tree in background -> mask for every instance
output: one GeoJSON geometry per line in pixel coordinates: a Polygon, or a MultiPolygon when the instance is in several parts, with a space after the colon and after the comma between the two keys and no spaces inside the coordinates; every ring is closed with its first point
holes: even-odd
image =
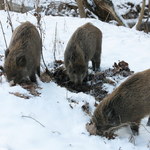
{"type": "Polygon", "coordinates": [[[4,9],[4,0],[0,0],[0,10],[4,9]]]}
{"type": "Polygon", "coordinates": [[[80,17],[82,18],[86,18],[86,15],[83,4],[83,0],[76,0],[79,10],[80,17]]]}
{"type": "Polygon", "coordinates": [[[145,1],[143,0],[142,7],[139,18],[138,23],[136,25],[136,29],[141,31],[142,30],[147,33],[150,32],[150,24],[149,20],[150,16],[150,0],[149,0],[148,5],[148,15],[146,16],[146,20],[142,20],[144,17],[144,11],[146,10],[145,7],[145,1]]]}
{"type": "Polygon", "coordinates": [[[142,6],[139,17],[138,21],[136,25],[136,30],[140,30],[141,24],[142,24],[142,20],[144,16],[144,12],[146,3],[146,0],[143,0],[142,5],[142,6]]]}
{"type": "Polygon", "coordinates": [[[145,30],[143,30],[147,33],[150,32],[150,25],[149,21],[150,15],[150,0],[149,0],[148,7],[148,14],[147,18],[145,22],[145,30]]]}

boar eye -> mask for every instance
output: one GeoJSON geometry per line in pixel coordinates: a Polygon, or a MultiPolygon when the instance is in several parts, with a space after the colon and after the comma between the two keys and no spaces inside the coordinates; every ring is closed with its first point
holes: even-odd
{"type": "Polygon", "coordinates": [[[73,70],[73,74],[76,74],[76,70],[73,70]]]}

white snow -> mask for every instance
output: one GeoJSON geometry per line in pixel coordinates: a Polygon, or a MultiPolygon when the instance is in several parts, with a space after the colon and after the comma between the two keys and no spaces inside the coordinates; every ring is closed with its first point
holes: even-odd
{"type": "MultiPolygon", "coordinates": [[[[122,129],[118,131],[118,137],[113,140],[109,140],[103,137],[97,136],[89,136],[89,134],[85,128],[85,124],[91,119],[82,111],[81,107],[85,102],[89,102],[92,113],[95,108],[94,106],[95,100],[92,96],[82,93],[74,93],[67,91],[67,89],[60,87],[53,82],[47,83],[43,83],[38,79],[38,83],[41,88],[37,90],[42,94],[40,96],[35,97],[29,94],[30,93],[18,85],[11,88],[3,75],[0,84],[0,150],[79,150],[101,150],[150,150],[150,133],[146,130],[150,131],[150,127],[146,127],[147,117],[142,120],[143,126],[140,127],[140,136],[134,137],[135,145],[129,141],[130,133],[127,129],[122,129]],[[9,92],[18,92],[29,95],[32,97],[28,100],[14,96],[9,92]],[[78,103],[73,104],[68,100],[72,99],[78,103]],[[34,120],[29,117],[31,117],[37,120],[34,120]],[[69,106],[73,106],[73,109],[69,106]]],[[[63,56],[66,45],[73,32],[80,26],[87,22],[91,22],[101,30],[103,34],[102,55],[101,69],[103,70],[112,67],[113,63],[123,60],[129,63],[130,69],[136,71],[134,72],[142,71],[149,68],[150,64],[150,43],[149,45],[150,35],[143,32],[139,32],[134,29],[130,29],[123,27],[119,27],[102,22],[98,20],[90,19],[85,19],[66,17],[60,17],[42,16],[42,25],[44,32],[44,46],[43,50],[46,63],[52,66],[54,60],[53,55],[53,49],[54,45],[56,24],[57,24],[56,45],[57,50],[56,53],[56,58],[63,60],[63,56]]],[[[30,14],[26,14],[10,13],[14,28],[18,26],[22,22],[29,20],[36,25],[36,18],[30,14]]],[[[0,11],[0,21],[2,22],[8,44],[12,35],[10,26],[7,22],[7,13],[3,11],[0,11]]],[[[0,28],[0,55],[4,55],[5,45],[3,38],[3,35],[0,28]]],[[[110,93],[114,89],[110,86],[106,86],[106,87],[110,93]]],[[[1,59],[0,64],[1,66],[4,62],[4,58],[1,59]]]]}
{"type": "Polygon", "coordinates": [[[75,2],[74,0],[8,0],[8,1],[12,1],[13,3],[21,5],[24,4],[26,6],[34,7],[37,3],[39,1],[39,4],[43,4],[41,5],[48,3],[55,1],[55,2],[59,1],[57,2],[61,1],[60,2],[68,3],[75,2]]]}
{"type": "Polygon", "coordinates": [[[143,1],[141,0],[112,0],[113,4],[118,5],[128,3],[139,4],[143,1]]]}

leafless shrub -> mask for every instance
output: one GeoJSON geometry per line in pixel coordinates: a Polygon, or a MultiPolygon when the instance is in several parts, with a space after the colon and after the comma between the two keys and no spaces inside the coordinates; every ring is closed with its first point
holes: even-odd
{"type": "Polygon", "coordinates": [[[54,61],[56,61],[56,48],[57,36],[57,23],[56,21],[55,32],[55,36],[53,49],[54,55],[54,61]]]}
{"type": "Polygon", "coordinates": [[[13,25],[12,22],[9,11],[10,9],[9,5],[7,0],[4,0],[5,9],[8,15],[7,18],[7,20],[11,28],[12,32],[14,31],[13,25]]]}
{"type": "Polygon", "coordinates": [[[2,22],[0,20],[1,31],[2,29],[3,37],[5,42],[6,50],[8,48],[6,39],[3,27],[2,22]]]}
{"type": "MultiPolygon", "coordinates": [[[[35,11],[34,16],[36,17],[37,21],[37,26],[40,32],[40,34],[42,41],[42,47],[45,47],[43,46],[43,42],[44,34],[45,34],[43,29],[42,26],[41,20],[42,18],[40,13],[40,9],[39,4],[40,0],[37,0],[35,6],[35,11]]],[[[43,63],[45,67],[46,73],[49,74],[50,74],[50,72],[47,66],[46,65],[43,55],[43,49],[42,51],[42,57],[43,63]]]]}

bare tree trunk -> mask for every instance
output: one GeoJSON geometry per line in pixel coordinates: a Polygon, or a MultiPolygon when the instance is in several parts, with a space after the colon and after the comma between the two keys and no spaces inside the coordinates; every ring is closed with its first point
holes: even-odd
{"type": "Polygon", "coordinates": [[[10,11],[13,10],[13,5],[12,0],[10,0],[9,4],[10,10],[10,11]]]}
{"type": "Polygon", "coordinates": [[[79,10],[80,17],[82,18],[86,18],[86,14],[83,6],[83,0],[76,0],[79,10]]]}
{"type": "Polygon", "coordinates": [[[4,0],[0,0],[0,10],[3,10],[4,8],[4,0]]]}
{"type": "Polygon", "coordinates": [[[144,15],[145,6],[146,4],[146,0],[143,0],[142,5],[142,6],[139,17],[138,21],[136,25],[136,30],[140,30],[140,25],[142,24],[142,20],[144,15]]]}
{"type": "Polygon", "coordinates": [[[123,21],[122,17],[117,14],[114,8],[114,6],[112,0],[93,0],[96,6],[101,8],[105,10],[111,14],[118,23],[120,25],[127,26],[123,21]]]}
{"type": "MultiPolygon", "coordinates": [[[[145,28],[144,32],[148,33],[149,32],[150,32],[149,17],[150,19],[150,0],[149,0],[148,7],[148,14],[145,24],[145,28]]],[[[149,119],[150,121],[150,118],[149,119]]]]}

